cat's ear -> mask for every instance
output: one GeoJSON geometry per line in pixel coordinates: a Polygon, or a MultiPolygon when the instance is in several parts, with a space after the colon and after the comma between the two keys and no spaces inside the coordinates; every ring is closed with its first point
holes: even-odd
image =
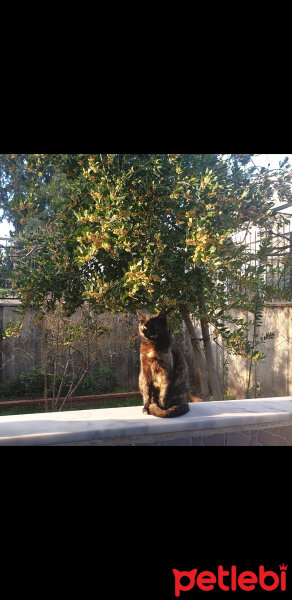
{"type": "Polygon", "coordinates": [[[165,309],[164,309],[159,313],[158,318],[165,319],[167,318],[167,313],[165,309]]]}
{"type": "Polygon", "coordinates": [[[137,310],[137,314],[140,322],[145,321],[146,321],[147,316],[146,315],[142,310],[137,310]]]}

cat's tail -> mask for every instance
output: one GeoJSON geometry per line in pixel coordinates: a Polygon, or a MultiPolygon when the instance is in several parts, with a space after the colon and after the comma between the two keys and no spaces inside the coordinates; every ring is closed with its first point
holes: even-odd
{"type": "Polygon", "coordinates": [[[181,416],[187,413],[190,409],[188,404],[176,405],[172,406],[167,409],[161,409],[158,405],[154,404],[150,404],[149,409],[149,414],[156,417],[165,418],[172,418],[181,416]]]}

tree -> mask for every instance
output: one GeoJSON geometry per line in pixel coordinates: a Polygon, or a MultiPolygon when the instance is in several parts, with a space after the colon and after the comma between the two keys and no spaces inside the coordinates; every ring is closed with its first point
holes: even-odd
{"type": "Polygon", "coordinates": [[[0,210],[3,210],[0,220],[6,219],[11,222],[17,235],[25,230],[36,230],[38,226],[42,221],[46,220],[49,212],[48,200],[50,195],[46,191],[54,191],[48,185],[51,180],[56,178],[56,175],[52,168],[47,167],[46,172],[42,173],[39,169],[32,168],[31,163],[33,155],[3,154],[0,157],[0,210]],[[33,195],[34,203],[29,202],[31,195],[33,195]],[[25,211],[30,208],[30,213],[29,218],[25,211]]]}
{"type": "Polygon", "coordinates": [[[98,312],[106,310],[134,312],[138,308],[159,309],[166,308],[172,317],[182,316],[188,329],[196,356],[204,400],[209,398],[206,374],[207,369],[215,399],[221,398],[210,345],[209,328],[211,324],[224,339],[229,350],[256,360],[261,357],[252,350],[246,331],[255,321],[245,322],[233,314],[235,309],[245,310],[254,315],[259,298],[267,298],[276,289],[265,281],[265,271],[272,268],[268,257],[272,250],[272,228],[284,218],[275,212],[275,195],[291,202],[291,171],[285,161],[279,171],[259,170],[250,163],[253,155],[245,155],[191,154],[67,154],[61,155],[27,155],[24,160],[29,175],[26,179],[26,191],[20,205],[16,194],[14,202],[21,213],[25,235],[19,236],[24,251],[16,271],[15,282],[22,297],[24,307],[33,306],[40,310],[52,309],[60,299],[69,313],[86,301],[98,312]],[[247,254],[246,243],[236,243],[235,234],[256,225],[263,235],[260,247],[253,253],[247,254]],[[191,313],[201,321],[207,367],[190,318],[191,313]],[[46,199],[46,217],[35,232],[28,228],[32,218],[41,215],[40,197],[46,199]]]}

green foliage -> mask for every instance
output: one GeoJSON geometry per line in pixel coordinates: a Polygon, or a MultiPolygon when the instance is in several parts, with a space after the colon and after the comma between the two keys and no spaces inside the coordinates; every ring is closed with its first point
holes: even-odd
{"type": "Polygon", "coordinates": [[[5,298],[9,296],[14,294],[14,290],[11,287],[11,276],[13,272],[13,261],[11,255],[14,248],[2,246],[0,249],[0,297],[5,298]]]}
{"type": "MultiPolygon", "coordinates": [[[[0,384],[0,396],[1,400],[17,398],[23,399],[28,398],[44,398],[45,376],[41,369],[37,368],[27,373],[22,373],[10,381],[0,384]]],[[[109,393],[115,391],[117,384],[116,376],[110,367],[98,367],[94,372],[86,374],[76,392],[79,395],[96,395],[104,393],[109,393]]],[[[47,397],[52,397],[53,393],[53,386],[54,374],[47,373],[47,382],[48,390],[47,397]]],[[[61,395],[65,396],[68,392],[71,382],[71,377],[68,373],[68,376],[64,378],[61,395]]],[[[58,375],[56,381],[58,387],[61,382],[61,375],[58,375]]]]}
{"type": "Polygon", "coordinates": [[[142,306],[154,311],[166,307],[172,316],[179,315],[179,306],[183,304],[198,317],[214,325],[216,332],[224,337],[229,350],[259,360],[258,350],[248,343],[247,328],[256,321],[257,302],[273,297],[275,290],[272,265],[269,261],[272,245],[272,229],[284,219],[274,212],[274,194],[291,201],[291,173],[288,163],[283,163],[279,171],[259,170],[250,163],[251,155],[230,155],[228,159],[220,154],[38,154],[30,155],[2,155],[9,174],[10,191],[14,190],[9,206],[20,221],[23,234],[20,238],[23,251],[13,275],[13,281],[21,296],[24,309],[32,306],[40,311],[51,310],[61,300],[69,315],[86,300],[96,311],[134,311],[142,306]],[[256,225],[265,236],[259,250],[247,253],[246,243],[236,243],[235,235],[256,225]],[[234,316],[235,309],[250,313],[251,319],[246,323],[234,316]],[[21,186],[13,185],[22,169],[21,186]],[[271,275],[270,282],[265,281],[265,272],[268,268],[271,275]]]}
{"type": "Polygon", "coordinates": [[[14,294],[14,290],[11,288],[0,288],[0,299],[4,299],[9,297],[14,294]]]}
{"type": "Polygon", "coordinates": [[[42,397],[43,392],[44,388],[44,376],[40,369],[35,369],[28,373],[22,373],[15,377],[13,380],[4,382],[5,383],[0,384],[0,398],[4,399],[23,398],[29,398],[42,397]]]}
{"type": "Polygon", "coordinates": [[[0,333],[3,339],[7,339],[13,337],[19,338],[23,324],[23,320],[19,320],[15,321],[9,321],[6,325],[5,329],[0,328],[0,333]]]}
{"type": "Polygon", "coordinates": [[[77,391],[78,395],[96,395],[104,393],[110,393],[115,391],[118,383],[116,375],[113,370],[109,367],[101,366],[92,373],[90,373],[84,377],[77,391]]]}

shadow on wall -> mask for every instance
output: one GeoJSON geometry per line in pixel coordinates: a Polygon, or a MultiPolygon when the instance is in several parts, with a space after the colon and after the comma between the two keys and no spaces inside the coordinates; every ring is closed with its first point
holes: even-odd
{"type": "MultiPolygon", "coordinates": [[[[265,353],[266,357],[262,362],[256,363],[252,363],[250,387],[249,397],[269,397],[288,396],[292,395],[292,375],[291,371],[292,351],[292,304],[284,306],[280,305],[266,306],[264,313],[262,326],[258,332],[259,336],[263,335],[269,331],[275,333],[274,338],[266,341],[265,343],[259,345],[258,349],[265,353]]],[[[231,356],[229,359],[229,366],[228,389],[237,398],[245,398],[248,381],[250,362],[241,357],[231,356]]]]}
{"type": "MultiPolygon", "coordinates": [[[[292,395],[292,303],[284,305],[266,305],[264,312],[262,326],[258,332],[259,336],[263,335],[268,332],[275,332],[275,337],[258,346],[258,350],[266,354],[264,361],[259,363],[252,363],[249,397],[267,397],[288,396],[292,395]]],[[[227,394],[236,399],[245,398],[248,384],[250,361],[240,356],[228,355],[222,340],[218,339],[216,344],[213,340],[212,345],[215,362],[221,387],[227,394]],[[224,362],[228,359],[228,370],[224,362]]],[[[187,336],[185,336],[186,357],[189,367],[191,384],[196,393],[200,396],[200,389],[193,351],[187,336]]],[[[199,336],[199,327],[197,330],[199,336]]]]}

